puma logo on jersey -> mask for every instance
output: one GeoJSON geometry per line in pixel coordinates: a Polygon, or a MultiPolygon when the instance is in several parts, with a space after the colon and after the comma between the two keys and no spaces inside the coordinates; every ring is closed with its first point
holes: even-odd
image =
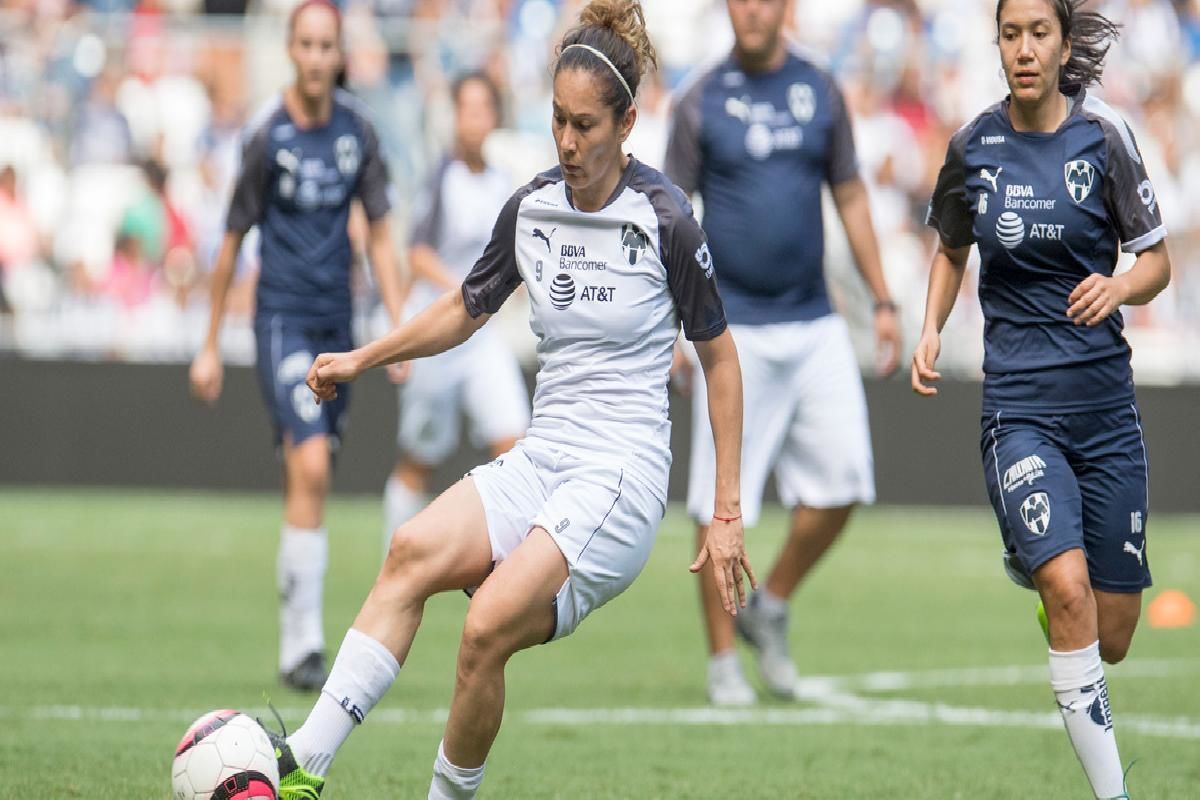
{"type": "Polygon", "coordinates": [[[980,178],[989,182],[993,192],[998,192],[998,179],[1004,167],[998,167],[994,175],[988,172],[987,168],[981,168],[980,173],[980,178]]]}
{"type": "Polygon", "coordinates": [[[551,239],[558,228],[553,228],[548,235],[539,228],[534,228],[532,234],[534,238],[542,240],[546,245],[548,253],[552,252],[551,243],[551,239]]]}
{"type": "Polygon", "coordinates": [[[1145,544],[1144,540],[1142,546],[1140,549],[1136,547],[1129,541],[1124,541],[1123,552],[1129,554],[1134,555],[1137,559],[1140,566],[1144,566],[1144,556],[1145,544]]]}

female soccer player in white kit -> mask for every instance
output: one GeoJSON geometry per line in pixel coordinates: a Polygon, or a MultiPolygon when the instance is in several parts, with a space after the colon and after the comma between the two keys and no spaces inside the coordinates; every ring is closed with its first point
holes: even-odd
{"type": "Polygon", "coordinates": [[[505,664],[517,651],[571,634],[589,613],[628,587],[645,564],[664,510],[670,460],[667,382],[674,340],[680,324],[697,349],[706,376],[717,457],[714,522],[692,570],[712,561],[727,612],[744,602],[742,571],[756,584],[744,553],[738,489],[742,408],[740,369],[716,288],[707,244],[684,196],[664,176],[621,151],[637,117],[634,97],[642,70],[656,60],[636,0],[592,0],[562,43],[554,77],[553,127],[560,166],[539,175],[512,196],[496,221],[492,239],[460,290],[448,292],[417,318],[361,349],[316,357],[308,383],[322,403],[336,398],[338,386],[371,367],[436,354],[467,340],[523,281],[529,293],[539,364],[531,430],[509,453],[469,474],[396,532],[377,581],[343,642],[321,696],[305,723],[287,740],[278,739],[282,798],[315,798],[337,749],[395,681],[420,622],[424,601],[436,592],[473,588],[458,657],[456,686],[428,797],[473,798],[503,714],[505,664]]]}

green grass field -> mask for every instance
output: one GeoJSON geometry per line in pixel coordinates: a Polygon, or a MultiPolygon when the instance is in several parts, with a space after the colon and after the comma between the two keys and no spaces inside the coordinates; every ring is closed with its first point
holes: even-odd
{"type": "MultiPolygon", "coordinates": [[[[595,615],[569,640],[521,654],[510,666],[507,718],[489,763],[483,798],[1085,798],[1091,795],[1059,722],[1045,678],[1045,646],[1033,618],[1034,599],[1003,578],[994,523],[989,511],[871,509],[857,516],[843,541],[797,596],[792,644],[806,676],[809,699],[793,703],[764,700],[754,711],[709,713],[705,708],[702,642],[696,611],[690,527],[677,508],[668,515],[649,565],[632,589],[595,615]]],[[[301,721],[311,700],[275,685],[274,557],[279,511],[274,497],[154,493],[0,490],[0,798],[167,798],[172,750],[190,719],[211,707],[263,708],[266,691],[292,727],[301,721]]],[[[326,798],[424,798],[451,688],[456,645],[467,598],[448,594],[431,601],[412,654],[391,694],[341,751],[326,798]]],[[[1143,625],[1128,661],[1108,672],[1123,759],[1138,761],[1129,779],[1134,798],[1200,798],[1200,629],[1155,630],[1143,625]]],[[[375,499],[335,500],[328,516],[333,539],[326,616],[330,645],[336,647],[377,569],[380,511],[375,499]]],[[[1157,589],[1178,588],[1200,598],[1200,518],[1156,516],[1150,534],[1157,589]]],[[[781,535],[782,517],[771,513],[750,538],[751,556],[764,574],[781,535]]]]}

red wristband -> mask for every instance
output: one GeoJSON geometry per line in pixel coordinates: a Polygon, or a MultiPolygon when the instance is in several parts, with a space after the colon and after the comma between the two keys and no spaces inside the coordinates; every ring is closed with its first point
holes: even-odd
{"type": "Polygon", "coordinates": [[[741,519],[741,514],[731,517],[721,517],[714,514],[711,518],[715,521],[718,521],[728,523],[741,519]]]}

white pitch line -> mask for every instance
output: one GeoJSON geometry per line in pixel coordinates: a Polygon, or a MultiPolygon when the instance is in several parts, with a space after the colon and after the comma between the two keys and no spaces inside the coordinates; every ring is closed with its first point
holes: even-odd
{"type": "MultiPolygon", "coordinates": [[[[908,672],[874,672],[854,675],[802,678],[797,687],[797,699],[818,705],[814,708],[763,707],[740,709],[716,708],[544,708],[513,712],[512,716],[525,724],[585,727],[603,725],[663,725],[696,726],[937,725],[1035,729],[1060,729],[1061,716],[1053,711],[1041,712],[964,707],[900,698],[866,697],[856,693],[956,687],[1020,685],[1047,681],[1045,666],[1010,666],[1006,667],[949,669],[908,672]]],[[[0,706],[0,718],[92,722],[171,722],[184,724],[202,714],[205,709],[158,709],[53,705],[29,707],[0,706]]],[[[1117,717],[1120,729],[1163,738],[1200,739],[1200,719],[1129,714],[1117,717]]],[[[1200,672],[1200,659],[1130,661],[1109,670],[1112,677],[1160,678],[1200,672]]],[[[380,708],[369,716],[375,724],[445,724],[447,709],[427,710],[380,708]]],[[[294,720],[306,716],[307,708],[280,708],[281,715],[294,720]]],[[[248,713],[267,718],[267,709],[250,709],[248,713]]]]}
{"type": "MultiPolygon", "coordinates": [[[[524,710],[513,715],[523,724],[577,727],[612,726],[656,726],[729,727],[733,726],[808,727],[822,725],[895,726],[938,726],[1059,730],[1063,722],[1056,712],[1011,711],[951,706],[945,704],[900,700],[877,701],[861,698],[845,707],[724,709],[708,707],[690,708],[553,708],[524,710]]],[[[41,706],[22,709],[0,706],[0,718],[86,722],[110,722],[129,723],[168,722],[185,724],[204,712],[194,709],[143,709],[128,707],[41,706]]],[[[1130,714],[1117,717],[1118,728],[1150,736],[1177,739],[1200,739],[1200,720],[1130,714]]],[[[385,709],[370,714],[372,724],[397,725],[444,724],[448,712],[444,709],[429,710],[385,709]]],[[[301,708],[280,709],[285,716],[298,719],[306,712],[301,708]]]]}

